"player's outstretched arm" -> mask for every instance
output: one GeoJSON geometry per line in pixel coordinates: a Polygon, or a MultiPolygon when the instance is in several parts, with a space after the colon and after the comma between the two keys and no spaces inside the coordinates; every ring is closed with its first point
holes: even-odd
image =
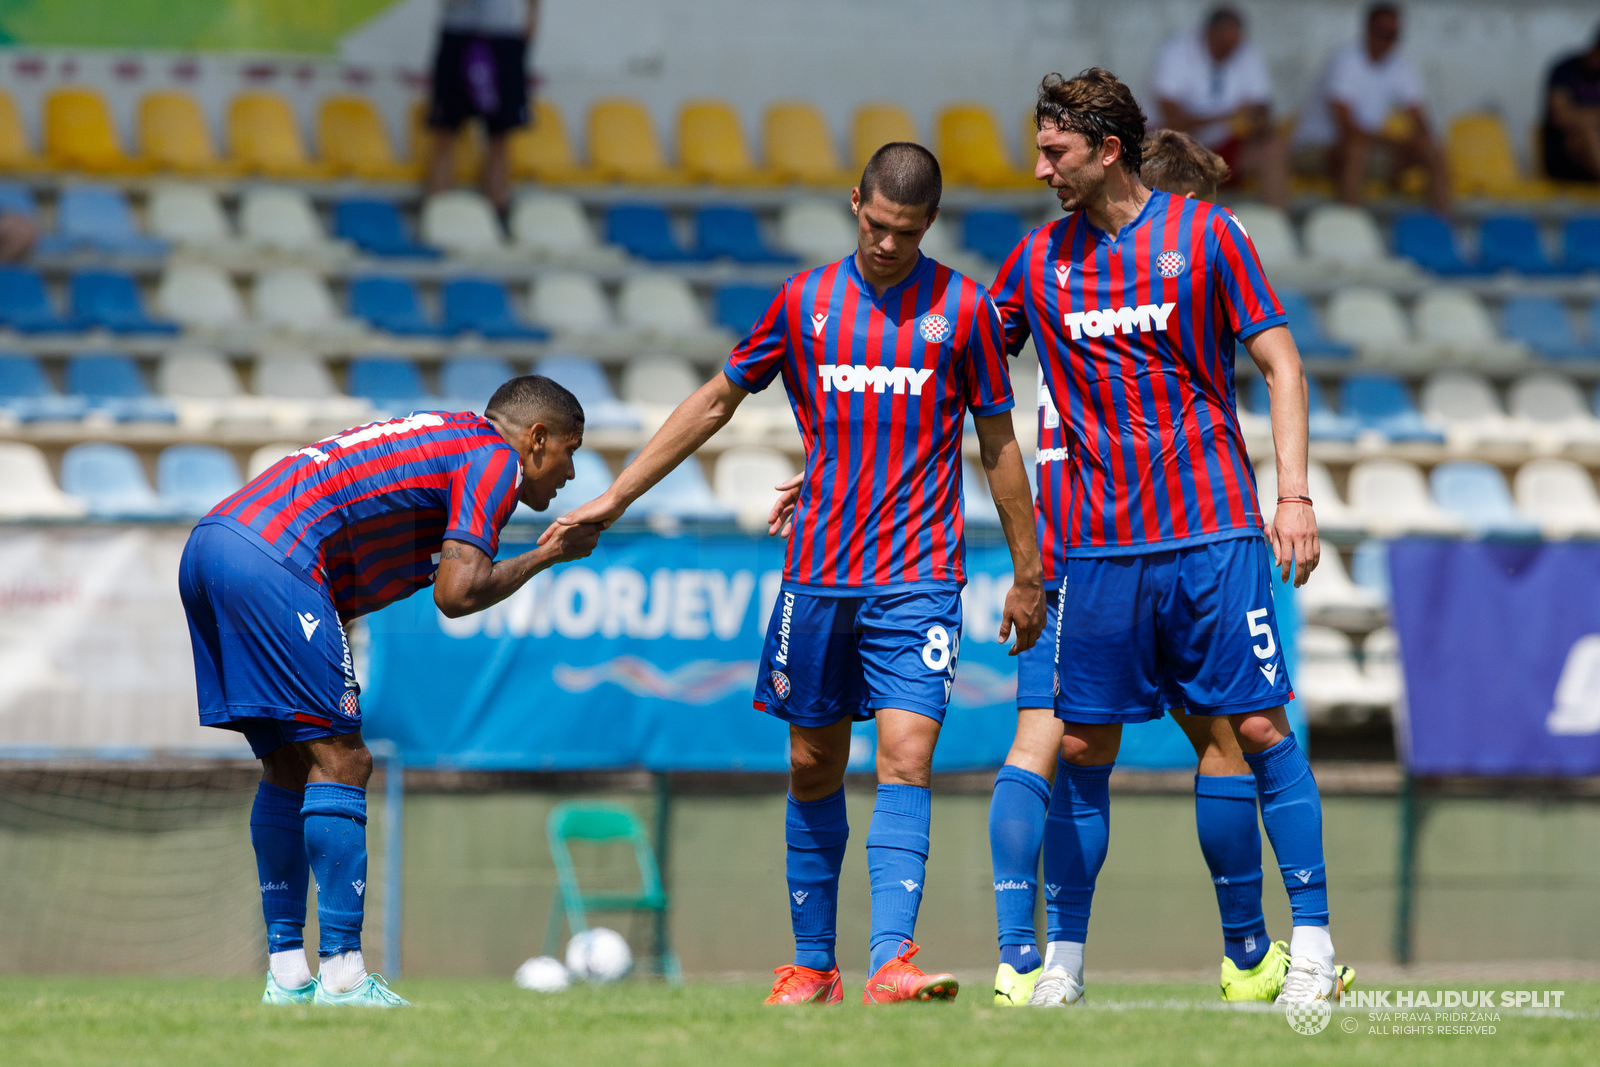
{"type": "Polygon", "coordinates": [[[1009,653],[1016,656],[1036,644],[1045,622],[1045,600],[1042,588],[1042,566],[1034,520],[1034,506],[1020,447],[1015,438],[1010,412],[989,416],[972,416],[979,439],[981,459],[1013,561],[1013,583],[1005,601],[998,639],[1004,644],[1014,627],[1017,638],[1009,653]]]}
{"type": "Polygon", "coordinates": [[[1303,585],[1321,558],[1316,521],[1309,495],[1307,478],[1308,436],[1308,389],[1300,356],[1288,327],[1275,325],[1244,340],[1245,347],[1263,375],[1269,390],[1272,431],[1275,449],[1279,500],[1274,521],[1267,531],[1282,579],[1288,581],[1292,565],[1295,587],[1303,585]]]}
{"type": "Polygon", "coordinates": [[[452,540],[444,540],[434,584],[434,602],[446,617],[455,618],[484,609],[510,596],[536,574],[557,563],[587,557],[593,550],[604,527],[594,523],[563,526],[534,550],[496,562],[474,544],[452,540]]]}
{"type": "Polygon", "coordinates": [[[678,406],[663,425],[605,493],[559,518],[540,536],[539,543],[544,545],[560,527],[583,523],[599,523],[604,528],[619,519],[631,504],[698,449],[727,423],[748,392],[736,385],[724,374],[718,374],[678,406]]]}

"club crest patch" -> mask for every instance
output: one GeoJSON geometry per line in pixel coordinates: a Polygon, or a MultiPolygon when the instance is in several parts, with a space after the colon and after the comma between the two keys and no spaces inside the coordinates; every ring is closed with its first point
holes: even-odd
{"type": "Polygon", "coordinates": [[[351,689],[345,689],[341,699],[341,712],[351,718],[360,718],[360,710],[357,690],[351,689]]]}
{"type": "Polygon", "coordinates": [[[944,316],[937,314],[928,314],[921,319],[919,327],[920,335],[926,342],[936,344],[941,343],[950,337],[951,333],[950,323],[944,316]]]}
{"type": "Polygon", "coordinates": [[[1157,260],[1157,268],[1160,275],[1165,278],[1175,278],[1187,268],[1187,261],[1183,254],[1176,251],[1170,250],[1161,252],[1157,260]]]}
{"type": "Polygon", "coordinates": [[[780,700],[786,699],[790,692],[790,683],[784,672],[773,670],[769,676],[770,683],[774,693],[780,700]]]}

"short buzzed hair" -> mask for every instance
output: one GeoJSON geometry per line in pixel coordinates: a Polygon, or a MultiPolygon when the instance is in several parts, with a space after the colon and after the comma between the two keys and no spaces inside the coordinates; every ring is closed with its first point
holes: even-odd
{"type": "Polygon", "coordinates": [[[580,403],[570,391],[552,379],[538,375],[526,375],[511,379],[496,389],[485,410],[485,415],[518,426],[527,426],[543,422],[554,434],[565,435],[579,434],[584,430],[585,416],[580,403]]]}
{"type": "Polygon", "coordinates": [[[937,210],[942,194],[942,173],[936,157],[926,147],[910,142],[892,142],[882,146],[872,155],[863,171],[858,188],[863,203],[869,201],[876,192],[892,203],[909,207],[923,206],[930,216],[937,210]]]}
{"type": "Polygon", "coordinates": [[[1141,179],[1149,188],[1180,196],[1192,193],[1201,200],[1214,201],[1220,188],[1232,174],[1230,168],[1221,157],[1206,148],[1188,134],[1168,129],[1156,130],[1142,144],[1141,179]]]}

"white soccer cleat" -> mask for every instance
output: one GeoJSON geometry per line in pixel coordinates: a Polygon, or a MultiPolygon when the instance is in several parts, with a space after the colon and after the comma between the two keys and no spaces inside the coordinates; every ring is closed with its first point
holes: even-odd
{"type": "Polygon", "coordinates": [[[1063,967],[1049,967],[1038,978],[1028,1002],[1028,1006],[1049,1007],[1060,1007],[1083,1003],[1084,985],[1063,967]]]}
{"type": "Polygon", "coordinates": [[[1295,956],[1291,960],[1279,994],[1274,1003],[1279,1005],[1304,1004],[1330,1000],[1335,990],[1337,975],[1333,968],[1312,957],[1306,956],[1295,956]]]}

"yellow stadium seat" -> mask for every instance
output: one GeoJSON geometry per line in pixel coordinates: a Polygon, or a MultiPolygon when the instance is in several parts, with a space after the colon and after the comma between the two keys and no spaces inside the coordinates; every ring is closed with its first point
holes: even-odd
{"type": "Polygon", "coordinates": [[[196,100],[184,91],[164,90],[149,93],[141,99],[138,112],[138,128],[143,158],[156,168],[190,174],[215,174],[226,173],[235,169],[217,155],[203,114],[196,100]]]}
{"type": "Polygon", "coordinates": [[[0,90],[0,171],[31,171],[46,168],[46,162],[31,151],[26,130],[10,94],[0,90]]]}
{"type": "Polygon", "coordinates": [[[640,102],[625,98],[607,98],[592,104],[588,117],[588,144],[592,168],[602,180],[637,182],[681,182],[687,180],[683,171],[667,165],[649,114],[640,102]]]}
{"type": "Polygon", "coordinates": [[[678,143],[682,166],[692,179],[723,184],[770,184],[776,180],[771,172],[755,166],[748,153],[739,117],[730,104],[717,100],[699,100],[686,103],[679,112],[678,143]]]}
{"type": "MultiPolygon", "coordinates": [[[[485,149],[482,127],[478,121],[464,123],[459,130],[455,146],[455,181],[464,184],[474,184],[483,171],[485,149]]],[[[425,168],[430,157],[436,133],[426,123],[428,108],[427,100],[420,100],[412,105],[409,138],[410,157],[421,168],[425,168]]]]}
{"type": "Polygon", "coordinates": [[[370,103],[363,97],[339,95],[325,98],[320,105],[318,115],[318,142],[324,163],[338,173],[369,180],[415,181],[421,174],[421,164],[396,161],[382,118],[370,103]]]}
{"type": "Polygon", "coordinates": [[[511,133],[508,147],[513,178],[554,183],[579,182],[596,180],[593,172],[579,164],[559,108],[550,101],[540,99],[535,102],[530,124],[511,133]]]}
{"type": "Polygon", "coordinates": [[[937,120],[936,152],[946,181],[995,188],[1037,184],[1029,171],[1025,174],[1013,165],[1005,148],[999,126],[992,112],[985,106],[977,104],[949,106],[942,111],[937,120]]]}
{"type": "Polygon", "coordinates": [[[852,186],[857,175],[842,168],[825,118],[814,105],[804,102],[783,102],[770,105],[765,114],[763,129],[764,151],[768,166],[779,180],[824,186],[852,186]]]}
{"type": "Polygon", "coordinates": [[[1510,137],[1501,119],[1492,113],[1477,112],[1460,115],[1450,125],[1446,154],[1455,189],[1459,195],[1535,197],[1552,196],[1556,188],[1546,180],[1524,178],[1520,173],[1510,137]]]}
{"type": "Polygon", "coordinates": [[[295,178],[330,177],[330,168],[309,158],[293,111],[285,98],[277,93],[253,91],[239,94],[229,104],[227,126],[229,149],[232,160],[246,171],[274,177],[295,178]]]}
{"type": "Polygon", "coordinates": [[[902,141],[919,142],[915,121],[902,107],[891,104],[870,104],[859,107],[855,113],[852,128],[851,162],[857,173],[861,171],[877,149],[888,143],[902,141]]]}
{"type": "Polygon", "coordinates": [[[97,173],[132,173],[150,169],[144,162],[127,157],[124,153],[107,104],[97,90],[85,87],[66,87],[51,91],[46,97],[44,105],[44,132],[45,154],[53,166],[97,173]]]}

